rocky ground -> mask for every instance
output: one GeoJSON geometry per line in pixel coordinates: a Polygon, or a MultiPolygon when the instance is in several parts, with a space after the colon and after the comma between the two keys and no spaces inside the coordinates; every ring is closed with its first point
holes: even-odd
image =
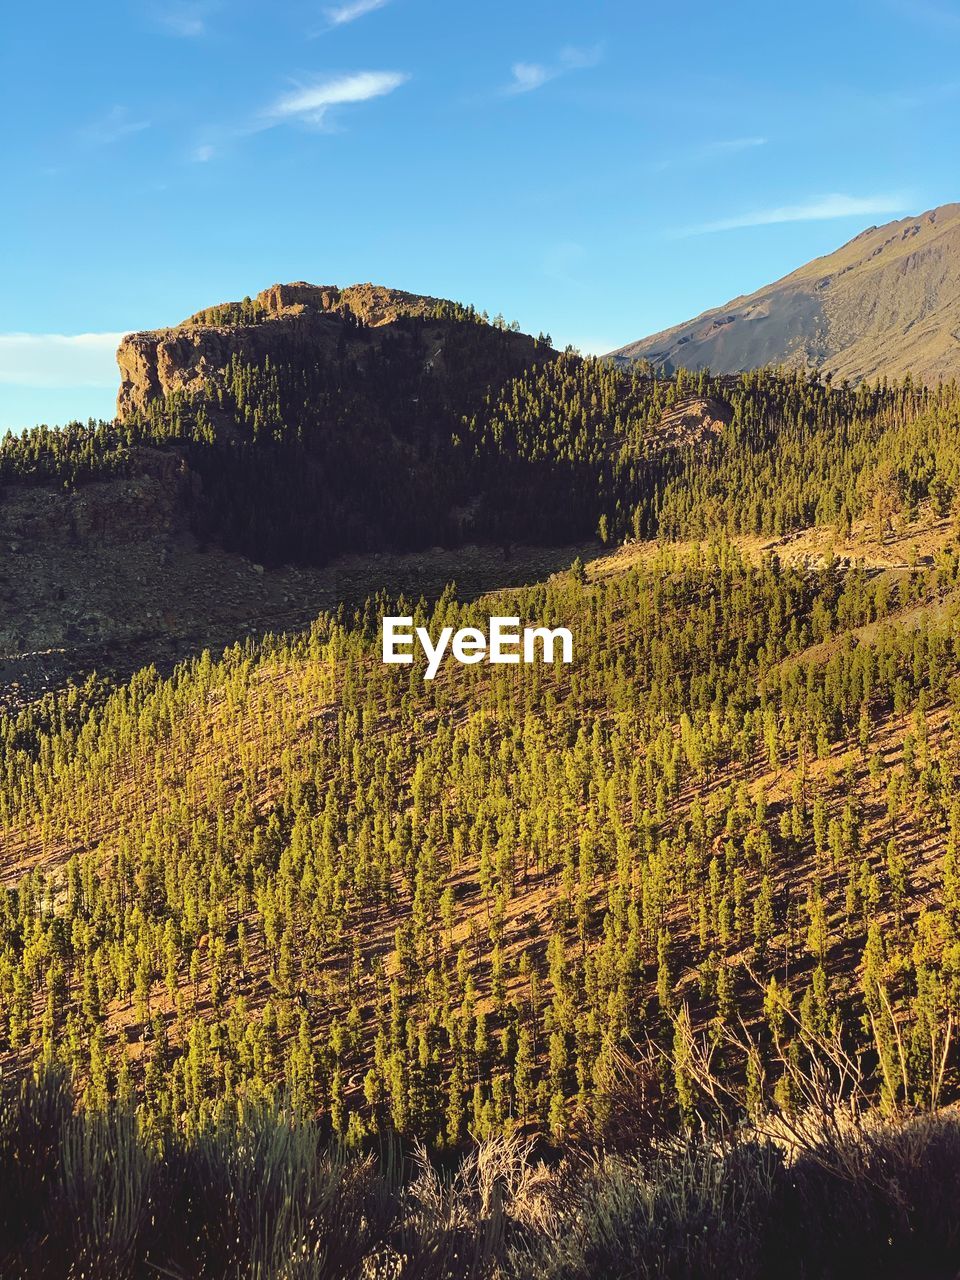
{"type": "Polygon", "coordinates": [[[323,610],[361,601],[380,590],[414,599],[438,594],[452,580],[465,598],[499,587],[538,580],[597,550],[592,546],[514,549],[469,547],[404,554],[343,555],[322,568],[266,568],[239,555],[198,545],[185,516],[195,483],[175,454],[142,450],[136,476],[95,483],[68,493],[45,487],[8,486],[0,491],[0,705],[19,704],[71,677],[81,678],[92,671],[120,677],[152,662],[162,669],[207,647],[217,651],[249,635],[303,628],[323,610]]]}

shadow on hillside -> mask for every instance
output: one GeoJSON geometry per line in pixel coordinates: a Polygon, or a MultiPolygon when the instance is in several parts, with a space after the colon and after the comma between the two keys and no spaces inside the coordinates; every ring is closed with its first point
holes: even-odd
{"type": "Polygon", "coordinates": [[[56,592],[22,600],[18,622],[28,643],[0,655],[0,708],[22,705],[70,680],[81,681],[93,672],[118,680],[151,663],[165,674],[178,662],[210,649],[215,654],[238,641],[305,629],[321,612],[358,607],[378,594],[415,601],[436,599],[448,584],[455,582],[459,599],[471,600],[489,592],[536,583],[570,567],[577,555],[586,560],[599,552],[593,541],[554,546],[470,545],[453,549],[435,548],[413,553],[355,553],[339,556],[323,567],[266,568],[240,556],[212,548],[202,552],[185,545],[145,574],[134,552],[105,564],[89,565],[83,552],[66,553],[60,566],[63,582],[56,592]],[[98,610],[94,629],[52,644],[34,643],[69,610],[71,587],[84,603],[94,575],[112,577],[110,594],[98,610]]]}

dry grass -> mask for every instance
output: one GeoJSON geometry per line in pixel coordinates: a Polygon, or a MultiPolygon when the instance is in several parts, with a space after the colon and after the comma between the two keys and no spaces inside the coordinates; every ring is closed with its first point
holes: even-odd
{"type": "Polygon", "coordinates": [[[960,1119],[955,1112],[898,1115],[884,1121],[844,1099],[833,1098],[829,1122],[817,1104],[793,1116],[769,1116],[725,1132],[687,1132],[619,1152],[568,1150],[543,1163],[530,1142],[500,1138],[473,1148],[450,1167],[437,1166],[423,1149],[404,1153],[395,1144],[363,1155],[329,1142],[315,1124],[278,1109],[260,1108],[213,1124],[188,1142],[170,1135],[143,1135],[130,1112],[78,1113],[64,1080],[49,1076],[14,1093],[8,1085],[0,1110],[0,1272],[6,1280],[136,1280],[153,1275],[175,1280],[588,1280],[721,1280],[948,1280],[960,1266],[960,1119]]]}

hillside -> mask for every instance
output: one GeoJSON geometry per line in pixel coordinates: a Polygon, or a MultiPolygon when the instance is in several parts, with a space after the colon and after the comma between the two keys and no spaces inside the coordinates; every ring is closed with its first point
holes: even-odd
{"type": "MultiPolygon", "coordinates": [[[[131,335],[121,344],[118,422],[29,432],[0,445],[0,540],[14,553],[0,561],[0,700],[9,706],[94,670],[123,678],[149,662],[167,671],[175,660],[249,636],[307,624],[321,610],[388,590],[435,596],[454,577],[468,595],[525,580],[571,561],[595,537],[603,507],[600,473],[624,443],[601,422],[590,386],[600,370],[557,357],[548,344],[451,302],[365,285],[346,288],[277,285],[252,299],[210,307],[171,329],[131,335]],[[563,418],[572,375],[586,387],[597,432],[589,453],[557,445],[529,452],[528,441],[508,439],[487,423],[543,379],[563,418]]],[[[631,419],[629,453],[670,451],[717,432],[731,415],[722,399],[707,400],[624,378],[604,392],[604,412],[618,395],[631,419]]]]}
{"type": "Polygon", "coordinates": [[[612,352],[618,362],[648,361],[656,368],[670,372],[680,367],[728,372],[783,365],[828,373],[854,381],[879,377],[900,378],[908,372],[928,385],[960,376],[960,204],[949,204],[923,214],[867,230],[834,253],[808,263],[781,280],[688,321],[612,352]]]}
{"type": "MultiPolygon", "coordinates": [[[[243,363],[234,344],[274,323],[253,303],[237,305],[251,323],[232,328],[187,322],[191,352],[206,351],[199,363],[178,366],[189,382],[201,366],[205,377],[189,391],[172,390],[123,422],[30,432],[0,445],[0,540],[14,553],[0,560],[0,669],[7,706],[92,671],[125,678],[147,663],[166,671],[179,659],[251,636],[307,625],[318,611],[385,592],[433,598],[453,579],[467,598],[496,587],[528,582],[600,544],[639,539],[784,534],[819,524],[846,527],[867,517],[883,522],[928,501],[946,513],[959,489],[956,397],[915,387],[831,389],[798,376],[649,378],[641,372],[567,354],[556,356],[532,340],[471,318],[447,321],[446,348],[460,351],[453,374],[424,373],[420,361],[431,322],[415,315],[363,330],[339,316],[351,336],[336,341],[353,356],[322,356],[312,344],[261,350],[261,365],[243,363]],[[206,345],[227,343],[229,366],[216,372],[206,345]],[[510,362],[517,352],[543,356],[514,377],[510,362]],[[409,402],[395,392],[415,379],[423,392],[409,402]],[[489,360],[508,380],[490,384],[489,360]]],[[[276,324],[328,324],[324,314],[305,320],[298,304],[276,324]]],[[[155,353],[183,339],[178,330],[149,338],[155,353]]]]}
{"type": "Polygon", "coordinates": [[[402,412],[413,418],[421,395],[429,398],[434,406],[446,403],[462,411],[492,386],[499,386],[536,359],[550,353],[546,344],[513,330],[487,324],[469,308],[451,302],[369,284],[344,288],[298,283],[271,286],[252,299],[210,307],[170,329],[127,335],[116,353],[121,377],[117,409],[121,423],[146,412],[174,395],[207,397],[228,385],[231,365],[285,365],[296,359],[317,365],[354,359],[360,372],[376,382],[378,362],[387,362],[395,345],[405,365],[392,373],[411,385],[402,412]],[[400,336],[416,335],[416,342],[399,343],[400,336]],[[474,324],[463,341],[463,325],[474,324]]]}
{"type": "Polygon", "coordinates": [[[554,356],[548,345],[458,304],[369,285],[340,288],[276,285],[252,299],[210,307],[171,329],[131,335],[119,346],[118,421],[28,432],[0,443],[0,544],[11,552],[0,560],[0,701],[9,705],[92,670],[126,676],[151,661],[166,670],[180,658],[251,635],[307,624],[321,609],[360,600],[385,588],[438,594],[454,576],[471,592],[524,580],[530,566],[568,563],[577,550],[537,549],[507,561],[491,530],[483,514],[483,485],[490,482],[452,442],[463,418],[532,364],[554,356]]]}
{"type": "Polygon", "coordinates": [[[670,1255],[684,1277],[712,1274],[697,1240],[750,1275],[880,1275],[935,1232],[917,1220],[930,1199],[904,1153],[922,1150],[925,1170],[956,1136],[949,1117],[914,1125],[908,1117],[960,1101],[960,548],[960,395],[956,385],[838,385],[796,372],[664,376],[564,353],[443,305],[364,292],[365,320],[332,291],[319,303],[282,292],[128,340],[122,420],[7,440],[0,452],[2,643],[22,647],[56,638],[64,666],[37,687],[0,697],[0,1158],[13,1191],[0,1209],[0,1273],[27,1276],[70,1273],[62,1258],[114,1259],[91,1276],[133,1275],[144,1257],[178,1277],[237,1275],[257,1253],[261,1275],[328,1275],[344,1223],[326,1229],[332,1206],[357,1204],[349,1275],[529,1276],[634,1275],[670,1255]],[[436,677],[380,661],[380,617],[407,613],[433,634],[505,615],[573,631],[573,664],[445,665],[436,677]],[[855,1265],[830,1271],[831,1248],[802,1223],[832,1222],[836,1180],[871,1197],[869,1245],[843,1221],[855,1265]],[[662,1197],[705,1177],[720,1204],[674,1195],[674,1245],[635,1227],[665,1221],[662,1197]],[[528,1218],[506,1224],[499,1209],[533,1186],[528,1218]],[[784,1204],[794,1216],[796,1248],[779,1251],[784,1204]],[[424,367],[440,328],[453,362],[424,367]],[[757,1216],[751,1229],[737,1208],[747,1187],[757,1216]]]}
{"type": "MultiPolygon", "coordinates": [[[[196,656],[167,678],[148,668],[117,688],[95,682],[48,695],[0,719],[0,915],[0,1047],[7,1074],[38,1058],[64,1063],[90,1102],[136,1096],[155,1125],[201,1126],[232,1100],[283,1090],[351,1142],[390,1131],[444,1145],[510,1130],[601,1137],[620,1114],[621,1068],[648,1038],[667,1057],[655,1072],[661,1117],[683,1118],[690,1105],[674,1019],[684,1013],[697,1034],[741,1025],[758,1039],[769,1102],[790,1100],[779,1056],[788,1028],[878,1048],[867,1087],[882,1095],[896,1034],[918,1043],[896,1095],[906,1102],[946,1087],[919,1046],[941,1044],[956,990],[956,712],[960,566],[950,514],[960,482],[957,394],[908,388],[837,390],[795,376],[656,381],[568,355],[534,368],[484,403],[468,425],[477,453],[546,467],[567,510],[531,506],[528,528],[551,529],[599,502],[610,529],[653,527],[659,544],[624,548],[600,563],[469,604],[446,590],[435,604],[403,605],[434,631],[504,613],[575,629],[574,667],[445,667],[434,682],[378,661],[378,616],[393,609],[386,596],[318,617],[309,629],[196,656]]],[[[79,538],[99,482],[89,477],[66,489],[79,538]]],[[[183,446],[160,440],[148,447],[158,478],[183,446]]],[[[139,499],[160,529],[176,510],[139,499]]],[[[729,1083],[743,1076],[734,1052],[721,1065],[729,1083]]]]}
{"type": "MultiPolygon", "coordinates": [[[[574,668],[446,667],[435,681],[379,664],[372,608],[340,621],[322,616],[308,633],[186,664],[167,682],[146,671],[115,693],[77,692],[0,721],[5,766],[0,795],[3,891],[0,972],[4,1073],[38,1057],[64,1062],[93,1101],[132,1092],[159,1125],[178,1117],[192,1131],[231,1097],[260,1098],[279,1086],[351,1141],[390,1129],[442,1145],[517,1128],[554,1135],[603,1134],[619,1111],[619,1062],[649,1037],[669,1055],[684,1008],[697,1032],[746,1025],[758,1039],[769,1097],[790,1102],[777,1042],[839,1031],[847,1045],[872,1043],[862,1019],[873,1017],[881,1054],[874,1085],[908,1101],[937,1090],[937,1056],[957,994],[957,716],[960,558],[951,544],[928,565],[870,573],[746,561],[733,546],[665,550],[646,567],[576,575],[462,608],[448,595],[419,617],[433,630],[501,613],[576,626],[574,668]],[[896,1034],[915,1044],[901,1085],[892,1085],[896,1034]]],[[[662,1119],[688,1109],[683,1059],[657,1073],[662,1119]]],[[[730,1081],[742,1078],[744,1062],[732,1051],[722,1059],[730,1081]]]]}
{"type": "MultiPolygon", "coordinates": [[[[31,642],[60,625],[60,644],[129,645],[133,678],[70,684],[0,711],[0,1053],[7,1074],[39,1059],[66,1067],[90,1104],[135,1097],[148,1124],[197,1130],[238,1099],[287,1095],[353,1144],[390,1132],[444,1146],[508,1131],[610,1139],[622,1120],[621,1069],[651,1071],[641,1038],[665,1055],[654,1074],[664,1122],[691,1117],[678,1017],[697,1035],[743,1026],[757,1039],[769,1105],[790,1103],[784,1036],[802,1060],[809,1036],[837,1035],[875,1055],[865,1089],[884,1097],[897,1035],[939,1045],[956,1003],[955,837],[960,576],[952,519],[960,486],[956,387],[834,387],[795,373],[660,378],[550,349],[449,305],[366,289],[355,295],[296,286],[195,317],[177,329],[128,339],[121,421],[6,441],[1,457],[3,537],[24,539],[26,569],[6,587],[31,642]],[[575,628],[574,667],[445,667],[435,681],[379,663],[377,629],[391,582],[420,603],[396,602],[432,628],[482,622],[492,612],[575,628]],[[478,590],[520,579],[525,586],[467,602],[440,581],[464,567],[478,590]],[[595,532],[601,543],[630,543],[588,570],[568,540],[595,532]],[[427,549],[434,534],[454,546],[479,529],[494,547],[461,556],[427,549]],[[364,551],[350,593],[343,589],[349,546],[364,551]],[[441,331],[452,365],[422,363],[441,331]],[[459,525],[448,518],[454,496],[466,505],[459,525]]],[[[954,1086],[918,1047],[894,1092],[901,1102],[954,1086]]],[[[743,1081],[744,1064],[732,1050],[720,1066],[728,1083],[743,1081]]]]}
{"type": "Polygon", "coordinates": [[[194,525],[201,536],[265,563],[323,564],[339,551],[408,549],[468,540],[471,506],[483,503],[484,478],[455,445],[461,421],[532,365],[554,357],[549,345],[460,305],[364,284],[345,289],[297,284],[275,286],[251,300],[212,308],[170,330],[131,335],[120,346],[119,428],[129,436],[180,447],[200,479],[201,500],[194,525]]]}

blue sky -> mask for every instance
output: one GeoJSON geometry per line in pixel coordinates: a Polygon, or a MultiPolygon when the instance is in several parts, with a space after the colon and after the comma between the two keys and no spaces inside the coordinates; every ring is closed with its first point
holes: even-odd
{"type": "Polygon", "coordinates": [[[0,45],[3,285],[0,295],[0,429],[112,413],[116,384],[113,349],[121,332],[173,323],[203,306],[253,293],[279,280],[345,284],[367,280],[470,302],[588,351],[608,350],[764,284],[876,223],[960,198],[960,3],[943,0],[855,0],[662,4],[561,0],[94,0],[84,4],[38,0],[6,11],[0,45]]]}

